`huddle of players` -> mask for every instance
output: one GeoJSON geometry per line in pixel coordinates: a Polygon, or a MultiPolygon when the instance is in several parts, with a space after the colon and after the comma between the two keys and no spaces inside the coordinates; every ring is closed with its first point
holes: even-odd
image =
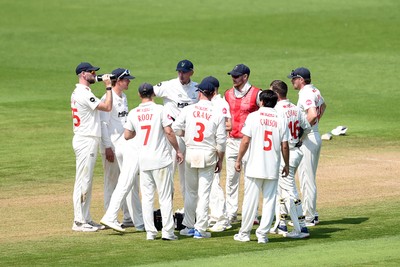
{"type": "Polygon", "coordinates": [[[134,78],[127,69],[115,69],[112,74],[118,78],[111,83],[109,75],[102,75],[108,91],[100,102],[90,91],[89,85],[94,82],[96,68],[88,63],[82,63],[75,69],[80,81],[71,98],[71,107],[73,112],[75,139],[86,139],[81,143],[91,143],[83,149],[74,145],[77,161],[77,172],[74,191],[74,217],[73,231],[95,231],[108,227],[123,233],[126,227],[135,225],[137,231],[147,231],[147,240],[155,240],[157,233],[153,219],[154,194],[158,192],[163,225],[162,240],[176,240],[172,214],[173,174],[178,162],[181,191],[184,198],[184,228],[179,234],[198,238],[206,238],[212,235],[207,231],[218,232],[228,229],[237,218],[240,170],[245,169],[245,185],[241,229],[233,238],[238,241],[250,241],[250,232],[257,214],[259,193],[263,193],[262,214],[256,233],[259,243],[267,243],[267,233],[275,233],[294,238],[309,237],[307,227],[319,223],[315,208],[316,191],[315,174],[319,156],[320,142],[317,123],[326,107],[318,90],[311,83],[310,72],[304,68],[295,69],[289,76],[295,89],[300,90],[298,107],[286,100],[287,86],[283,81],[273,81],[269,90],[262,91],[249,83],[250,68],[242,64],[237,65],[227,74],[232,76],[233,87],[226,92],[223,100],[218,93],[219,81],[211,76],[204,78],[199,85],[190,80],[193,73],[193,64],[185,59],[177,64],[178,78],[160,83],[154,87],[146,83],[139,86],[139,93],[142,103],[128,113],[126,97],[122,91],[128,89],[129,81],[134,78]],[[106,213],[98,224],[92,221],[89,210],[93,169],[99,142],[101,146],[105,175],[105,203],[106,213]],[[295,183],[294,176],[303,156],[299,129],[305,130],[301,141],[317,146],[318,156],[312,150],[313,162],[307,164],[299,171],[301,188],[304,200],[311,203],[304,205],[304,213],[295,183]],[[96,129],[101,127],[101,134],[84,135],[78,130],[84,120],[91,116],[96,129]],[[224,155],[227,163],[226,202],[219,181],[224,155]],[[286,224],[288,213],[292,219],[293,231],[288,233],[286,224]],[[121,225],[117,220],[118,210],[122,207],[124,212],[124,220],[121,225]],[[154,96],[163,97],[164,106],[154,104],[154,96]],[[79,100],[88,104],[86,108],[92,116],[85,115],[79,100]],[[276,224],[271,228],[276,204],[276,224]],[[142,204],[139,198],[139,170],[142,204]],[[311,116],[316,108],[317,119],[311,116]],[[313,182],[314,188],[308,189],[313,182]]]}

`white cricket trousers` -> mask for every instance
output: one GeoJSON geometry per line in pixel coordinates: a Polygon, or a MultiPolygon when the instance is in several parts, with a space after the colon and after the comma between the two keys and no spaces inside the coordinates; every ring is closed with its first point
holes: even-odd
{"type": "Polygon", "coordinates": [[[76,173],[73,196],[74,216],[74,222],[85,223],[92,221],[90,213],[90,207],[92,195],[92,184],[95,164],[96,162],[100,137],[74,135],[72,143],[76,158],[76,173]]]}
{"type": "MultiPolygon", "coordinates": [[[[118,182],[112,194],[109,205],[105,214],[101,220],[112,222],[117,221],[118,213],[123,203],[127,198],[128,194],[133,191],[138,191],[138,170],[139,170],[137,150],[129,148],[130,150],[128,152],[128,146],[124,153],[122,168],[120,174],[118,178],[118,182]]],[[[142,217],[141,210],[136,210],[130,214],[133,222],[136,226],[143,225],[143,221],[142,217]]],[[[140,200],[138,195],[137,199],[133,201],[140,204],[140,200]]],[[[133,206],[136,207],[137,203],[133,206]]]]}
{"type": "Polygon", "coordinates": [[[203,168],[191,168],[189,163],[185,161],[186,167],[186,181],[184,209],[185,213],[183,221],[183,225],[189,228],[194,228],[200,231],[201,233],[206,231],[208,227],[208,218],[209,200],[212,182],[214,177],[214,174],[216,163],[210,165],[203,168]]]}
{"type": "Polygon", "coordinates": [[[302,194],[303,199],[302,203],[305,217],[307,221],[312,221],[317,214],[316,208],[317,196],[316,174],[320,153],[322,141],[319,132],[309,132],[304,138],[302,142],[301,150],[303,153],[303,158],[299,165],[298,170],[300,186],[300,190],[302,194]]]}
{"type": "Polygon", "coordinates": [[[173,171],[172,163],[165,167],[160,169],[144,171],[140,170],[140,186],[142,194],[142,205],[144,224],[147,233],[157,234],[157,230],[154,224],[154,204],[155,194],[157,190],[158,195],[163,227],[162,232],[163,237],[173,236],[175,224],[173,218],[173,200],[172,196],[173,192],[173,171]]]}
{"type": "Polygon", "coordinates": [[[215,173],[214,176],[211,188],[210,197],[210,206],[209,204],[210,212],[210,218],[211,220],[216,222],[216,224],[221,225],[225,225],[225,226],[229,225],[229,221],[226,212],[225,195],[223,189],[220,184],[220,176],[221,172],[217,173],[215,173]]]}
{"type": "Polygon", "coordinates": [[[276,196],[277,194],[278,179],[264,179],[248,177],[245,176],[245,182],[244,197],[242,209],[242,220],[241,227],[239,233],[247,234],[249,237],[254,223],[254,219],[257,213],[259,196],[261,192],[263,197],[262,204],[262,215],[261,220],[259,226],[256,231],[257,237],[266,237],[271,227],[272,222],[274,217],[276,196]]]}
{"type": "MultiPolygon", "coordinates": [[[[173,176],[175,172],[178,167],[178,173],[180,185],[180,190],[182,197],[182,198],[184,202],[185,194],[185,164],[178,164],[176,160],[176,152],[170,144],[171,157],[172,155],[173,163],[173,176]]],[[[186,145],[183,137],[176,136],[176,138],[178,142],[179,148],[182,153],[185,159],[186,145]]]]}
{"type": "MultiPolygon", "coordinates": [[[[226,144],[226,149],[225,153],[226,161],[226,189],[225,187],[226,195],[226,211],[228,217],[236,217],[237,215],[238,209],[239,195],[240,173],[235,171],[235,163],[237,158],[240,145],[242,139],[238,138],[236,139],[228,138],[226,144]]],[[[245,165],[242,161],[243,170],[245,165]]]]}

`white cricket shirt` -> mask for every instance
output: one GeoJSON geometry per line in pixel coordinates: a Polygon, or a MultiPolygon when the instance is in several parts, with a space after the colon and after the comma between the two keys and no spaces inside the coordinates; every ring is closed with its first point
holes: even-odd
{"type": "Polygon", "coordinates": [[[315,123],[311,128],[311,132],[318,132],[318,127],[321,111],[321,106],[324,102],[324,100],[320,92],[314,85],[310,84],[309,84],[305,86],[299,91],[299,97],[297,105],[303,112],[306,112],[309,108],[314,107],[316,108],[317,114],[317,119],[315,123]]]}

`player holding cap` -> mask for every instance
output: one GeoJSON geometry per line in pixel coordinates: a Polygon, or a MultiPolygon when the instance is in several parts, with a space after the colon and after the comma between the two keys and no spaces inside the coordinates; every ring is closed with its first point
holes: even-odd
{"type": "Polygon", "coordinates": [[[184,136],[186,146],[185,167],[185,199],[184,203],[185,215],[182,223],[187,227],[180,231],[180,235],[192,236],[195,238],[210,238],[212,233],[206,232],[208,225],[208,219],[209,199],[211,187],[214,176],[214,172],[220,172],[222,168],[222,163],[224,155],[226,142],[226,136],[225,117],[221,114],[219,109],[214,106],[211,101],[215,94],[215,88],[213,84],[204,80],[198,87],[199,102],[184,108],[174,123],[173,128],[177,135],[184,136]]]}
{"type": "Polygon", "coordinates": [[[277,96],[272,90],[266,90],[261,92],[260,97],[261,106],[259,110],[248,115],[242,130],[243,136],[235,165],[235,169],[239,172],[242,167],[241,160],[249,148],[247,164],[245,170],[245,182],[244,197],[242,211],[242,223],[238,234],[234,235],[234,240],[244,242],[250,241],[250,233],[252,229],[258,205],[259,196],[261,192],[263,197],[262,216],[259,226],[256,231],[256,235],[258,239],[258,243],[268,243],[267,234],[273,221],[279,174],[280,159],[280,151],[283,155],[284,165],[282,173],[285,177],[289,172],[289,151],[288,142],[289,136],[287,123],[282,117],[278,115],[274,107],[277,101],[277,96]]]}
{"type": "MultiPolygon", "coordinates": [[[[274,226],[270,232],[274,234],[282,234],[286,237],[293,238],[305,238],[310,236],[307,228],[305,225],[305,218],[303,214],[302,206],[296,186],[295,178],[295,174],[303,155],[300,149],[301,145],[301,130],[307,130],[311,127],[302,111],[297,106],[293,104],[286,98],[288,89],[287,84],[280,80],[274,80],[270,85],[270,89],[276,93],[278,97],[278,101],[274,109],[285,119],[289,128],[290,137],[288,141],[290,151],[289,164],[289,173],[287,177],[280,174],[278,185],[278,191],[276,207],[276,221],[274,226]],[[288,233],[287,230],[286,220],[289,212],[294,228],[292,232],[288,233]]],[[[280,171],[282,171],[285,162],[281,161],[280,171]]]]}
{"type": "Polygon", "coordinates": [[[74,135],[72,143],[76,158],[76,175],[73,195],[74,215],[74,222],[72,228],[73,231],[92,232],[100,229],[104,229],[104,226],[96,223],[92,220],[90,213],[90,206],[92,194],[92,188],[93,174],[97,156],[101,135],[100,115],[99,111],[111,112],[113,100],[112,96],[110,75],[106,74],[102,76],[103,81],[106,87],[106,94],[104,103],[91,92],[90,85],[95,83],[96,71],[101,68],[95,67],[87,62],[82,62],[76,67],[76,71],[79,81],[71,96],[71,105],[74,135]]]}
{"type": "Polygon", "coordinates": [[[172,121],[171,117],[164,111],[164,107],[153,102],[154,93],[153,86],[147,83],[144,83],[139,86],[139,95],[141,99],[141,104],[136,108],[130,111],[125,127],[124,137],[128,140],[136,136],[139,149],[140,184],[142,196],[142,206],[144,223],[147,234],[147,240],[154,240],[158,232],[154,224],[153,209],[154,211],[154,197],[156,189],[158,193],[163,226],[162,231],[162,240],[175,240],[178,238],[174,233],[174,226],[172,206],[173,202],[172,196],[173,192],[173,179],[172,164],[173,160],[167,140],[176,152],[176,158],[179,164],[183,162],[183,155],[180,150],[174,133],[171,127],[172,121]]]}
{"type": "Polygon", "coordinates": [[[318,214],[316,209],[317,199],[316,173],[319,159],[322,141],[318,129],[319,122],[324,113],[326,106],[324,99],[319,91],[315,86],[311,84],[311,76],[310,72],[307,68],[301,67],[294,70],[288,75],[295,90],[299,90],[299,97],[297,105],[305,114],[307,119],[311,126],[310,130],[304,132],[304,136],[302,140],[303,144],[300,149],[303,153],[303,158],[298,168],[300,185],[300,189],[303,197],[303,210],[306,217],[306,226],[314,226],[319,223],[318,214]]]}
{"type": "MultiPolygon", "coordinates": [[[[174,120],[176,119],[181,111],[184,107],[198,102],[198,96],[195,85],[198,84],[190,79],[194,73],[194,67],[192,62],[186,59],[178,62],[176,69],[178,73],[178,77],[171,80],[158,83],[154,88],[154,92],[157,97],[162,97],[165,110],[170,117],[174,120]]],[[[185,195],[184,191],[185,187],[185,164],[179,164],[178,169],[181,192],[183,199],[185,195]]],[[[177,137],[179,147],[183,154],[185,154],[185,143],[182,137],[177,137]]],[[[176,163],[174,160],[173,169],[175,173],[176,163]]],[[[174,150],[171,150],[173,155],[174,158],[174,150]]]]}

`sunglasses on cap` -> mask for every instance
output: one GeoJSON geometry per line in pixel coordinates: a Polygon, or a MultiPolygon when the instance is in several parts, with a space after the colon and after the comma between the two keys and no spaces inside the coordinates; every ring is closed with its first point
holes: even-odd
{"type": "Polygon", "coordinates": [[[125,70],[122,74],[117,77],[117,79],[122,79],[124,75],[125,76],[129,76],[130,75],[130,71],[127,69],[125,69],[125,70]]]}
{"type": "Polygon", "coordinates": [[[290,75],[292,76],[292,79],[297,78],[304,78],[298,74],[295,74],[295,72],[293,69],[290,75]]]}

